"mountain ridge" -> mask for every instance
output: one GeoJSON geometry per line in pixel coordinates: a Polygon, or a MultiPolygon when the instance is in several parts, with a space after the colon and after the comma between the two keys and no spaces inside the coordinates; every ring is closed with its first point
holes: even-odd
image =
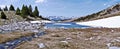
{"type": "Polygon", "coordinates": [[[110,17],[115,16],[116,16],[120,15],[120,3],[117,4],[112,6],[107,8],[107,9],[102,10],[96,13],[94,13],[90,15],[84,16],[76,19],[70,20],[73,22],[77,22],[75,21],[80,22],[89,21],[101,19],[110,17]]]}

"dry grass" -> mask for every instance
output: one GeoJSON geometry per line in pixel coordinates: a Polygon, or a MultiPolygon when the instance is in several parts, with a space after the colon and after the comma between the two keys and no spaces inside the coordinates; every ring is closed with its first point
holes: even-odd
{"type": "MultiPolygon", "coordinates": [[[[52,29],[46,30],[47,34],[38,38],[34,39],[32,40],[34,41],[27,42],[22,44],[15,48],[18,49],[32,49],[30,48],[35,49],[40,49],[38,46],[39,43],[44,43],[46,47],[42,49],[108,49],[107,45],[106,44],[110,42],[110,40],[114,39],[115,38],[119,36],[114,36],[120,34],[120,29],[104,28],[89,28],[87,29],[52,29]],[[69,43],[60,42],[62,41],[66,41],[69,43]],[[89,38],[94,37],[91,39],[89,38]]],[[[119,46],[119,44],[115,44],[113,45],[119,46]]]]}
{"type": "Polygon", "coordinates": [[[35,33],[31,32],[14,32],[12,33],[0,34],[0,43],[2,43],[16,39],[21,37],[28,36],[29,36],[35,33]]]}
{"type": "Polygon", "coordinates": [[[110,46],[115,46],[120,47],[120,42],[114,42],[110,43],[113,45],[110,46]]]}

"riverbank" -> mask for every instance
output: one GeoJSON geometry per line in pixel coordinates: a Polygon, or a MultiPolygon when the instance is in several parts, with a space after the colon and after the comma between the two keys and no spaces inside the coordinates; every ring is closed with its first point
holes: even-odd
{"type": "Polygon", "coordinates": [[[48,29],[46,30],[47,34],[38,38],[36,38],[31,41],[29,41],[25,43],[23,43],[14,49],[32,49],[30,48],[35,49],[41,49],[39,48],[46,49],[109,49],[108,45],[106,44],[111,43],[110,46],[113,46],[120,47],[120,29],[116,28],[115,29],[109,28],[88,28],[84,29],[48,29]],[[41,44],[41,42],[43,47],[39,47],[42,46],[38,44],[41,44]]]}

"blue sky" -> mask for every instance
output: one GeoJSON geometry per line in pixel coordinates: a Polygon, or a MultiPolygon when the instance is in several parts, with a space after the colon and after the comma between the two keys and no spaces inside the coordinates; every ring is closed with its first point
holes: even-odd
{"type": "Polygon", "coordinates": [[[94,13],[104,9],[113,5],[120,2],[120,0],[0,0],[0,7],[2,8],[6,6],[4,5],[10,6],[8,5],[12,4],[16,7],[20,7],[21,8],[23,4],[27,5],[31,5],[30,4],[34,7],[34,6],[38,6],[39,10],[41,15],[46,16],[67,16],[65,17],[78,16],[76,17],[81,16],[82,16],[94,13]]]}

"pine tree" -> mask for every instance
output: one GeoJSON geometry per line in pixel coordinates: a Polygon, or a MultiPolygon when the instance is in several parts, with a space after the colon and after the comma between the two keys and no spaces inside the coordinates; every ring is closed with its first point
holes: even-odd
{"type": "Polygon", "coordinates": [[[32,7],[33,6],[29,5],[29,13],[31,16],[32,12],[32,7]]]}
{"type": "Polygon", "coordinates": [[[15,11],[13,4],[12,6],[11,4],[9,10],[11,11],[15,11]]]}
{"type": "Polygon", "coordinates": [[[0,10],[1,11],[2,11],[1,7],[0,10]]]}
{"type": "Polygon", "coordinates": [[[29,15],[29,11],[28,7],[23,5],[21,12],[21,16],[25,18],[27,18],[25,17],[29,15]]]}
{"type": "Polygon", "coordinates": [[[3,19],[7,19],[7,17],[2,10],[1,15],[2,20],[3,19]]]}
{"type": "Polygon", "coordinates": [[[37,17],[39,16],[39,12],[37,6],[35,6],[35,9],[33,13],[34,16],[37,17]]]}
{"type": "Polygon", "coordinates": [[[25,7],[26,15],[29,15],[30,14],[29,9],[26,5],[25,7]]]}
{"type": "Polygon", "coordinates": [[[25,17],[25,6],[24,5],[22,6],[21,15],[23,17],[25,17]]]}
{"type": "Polygon", "coordinates": [[[17,8],[16,13],[16,15],[20,15],[21,13],[20,14],[20,10],[21,9],[17,8]]]}
{"type": "Polygon", "coordinates": [[[5,5],[4,11],[8,11],[7,5],[6,7],[5,5]]]}

